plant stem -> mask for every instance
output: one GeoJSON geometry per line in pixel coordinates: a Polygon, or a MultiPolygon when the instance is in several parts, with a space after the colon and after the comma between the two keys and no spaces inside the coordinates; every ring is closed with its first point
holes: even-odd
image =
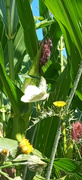
{"type": "Polygon", "coordinates": [[[66,129],[65,122],[63,122],[63,136],[64,148],[64,157],[65,157],[67,153],[67,149],[66,136],[66,129]]]}
{"type": "Polygon", "coordinates": [[[63,72],[63,51],[62,53],[63,49],[62,42],[62,37],[61,35],[60,42],[60,51],[61,63],[61,72],[63,72]]]}
{"type": "Polygon", "coordinates": [[[16,169],[16,176],[20,176],[21,178],[21,167],[23,166],[19,165],[15,167],[16,169]]]}
{"type": "Polygon", "coordinates": [[[1,174],[7,178],[8,180],[12,180],[12,178],[11,178],[7,175],[8,174],[0,170],[0,174],[1,174]]]}
{"type": "MultiPolygon", "coordinates": [[[[63,135],[64,149],[64,155],[66,155],[67,151],[66,137],[66,132],[65,123],[63,121],[63,135]]],[[[61,72],[63,72],[63,48],[62,43],[63,45],[62,41],[62,37],[61,35],[60,42],[60,51],[61,65],[61,72]]]]}
{"type": "Polygon", "coordinates": [[[2,111],[2,115],[3,127],[3,137],[7,136],[6,135],[6,131],[5,120],[5,111],[3,99],[3,93],[1,91],[1,101],[2,111]]]}
{"type": "Polygon", "coordinates": [[[76,144],[74,140],[72,140],[75,147],[75,149],[76,149],[80,159],[82,159],[80,152],[80,151],[77,144],[76,144]]]}
{"type": "Polygon", "coordinates": [[[53,165],[54,159],[55,157],[58,144],[61,132],[61,120],[60,118],[59,123],[56,135],[54,141],[52,150],[50,160],[47,171],[46,176],[46,180],[50,180],[50,177],[53,165]]]}
{"type": "Polygon", "coordinates": [[[15,0],[13,0],[12,3],[11,18],[11,33],[13,33],[14,23],[14,14],[16,13],[15,10],[15,4],[16,4],[15,0]]]}
{"type": "Polygon", "coordinates": [[[11,36],[12,38],[12,34],[11,30],[12,32],[11,27],[11,18],[10,5],[10,0],[6,0],[6,7],[7,21],[7,29],[8,33],[7,31],[8,35],[7,33],[8,41],[8,51],[9,65],[9,72],[10,78],[14,81],[15,80],[14,73],[14,68],[13,55],[13,42],[11,36]]]}
{"type": "Polygon", "coordinates": [[[74,82],[73,87],[67,100],[67,104],[66,102],[67,105],[65,109],[65,113],[69,108],[71,103],[76,90],[81,76],[82,74],[82,61],[81,61],[77,74],[74,82]]]}

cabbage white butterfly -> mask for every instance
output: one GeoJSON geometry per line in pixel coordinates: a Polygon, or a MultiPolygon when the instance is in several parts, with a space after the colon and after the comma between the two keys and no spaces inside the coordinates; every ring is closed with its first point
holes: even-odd
{"type": "Polygon", "coordinates": [[[41,79],[39,87],[38,87],[34,85],[28,85],[25,90],[25,96],[24,94],[21,98],[21,101],[26,102],[36,102],[42,100],[43,100],[49,97],[49,93],[45,92],[47,91],[47,86],[46,81],[42,76],[41,79]]]}

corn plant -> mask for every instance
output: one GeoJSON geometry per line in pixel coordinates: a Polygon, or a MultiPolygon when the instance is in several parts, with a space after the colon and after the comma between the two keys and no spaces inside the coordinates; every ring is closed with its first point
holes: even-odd
{"type": "Polygon", "coordinates": [[[47,179],[45,180],[53,179],[70,180],[68,179],[81,180],[82,178],[82,105],[82,32],[82,4],[81,0],[70,1],[62,0],[39,0],[39,17],[33,16],[33,12],[31,6],[32,1],[28,0],[1,0],[0,3],[0,166],[0,179],[7,179],[12,180],[21,179],[25,180],[27,179],[32,180],[47,179]],[[36,31],[42,27],[43,38],[40,42],[36,31]],[[66,57],[63,53],[64,48],[66,51],[66,57]]]}

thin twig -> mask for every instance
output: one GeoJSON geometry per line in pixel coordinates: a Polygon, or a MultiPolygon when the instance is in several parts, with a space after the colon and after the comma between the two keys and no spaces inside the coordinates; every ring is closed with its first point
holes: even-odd
{"type": "Polygon", "coordinates": [[[54,159],[55,157],[58,144],[61,132],[61,119],[60,119],[57,131],[54,141],[54,142],[51,154],[50,160],[47,171],[46,176],[46,180],[50,180],[50,177],[53,165],[54,159]]]}

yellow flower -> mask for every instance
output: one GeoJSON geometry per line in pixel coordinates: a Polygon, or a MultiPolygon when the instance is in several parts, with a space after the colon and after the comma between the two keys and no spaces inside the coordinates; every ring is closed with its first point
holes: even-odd
{"type": "Polygon", "coordinates": [[[54,105],[60,108],[66,105],[66,102],[62,101],[57,101],[52,103],[54,104],[54,105]]]}
{"type": "Polygon", "coordinates": [[[5,156],[8,154],[8,150],[7,149],[3,149],[1,152],[2,155],[5,156]]]}
{"type": "Polygon", "coordinates": [[[19,146],[21,150],[23,153],[28,154],[32,152],[33,151],[33,147],[30,143],[29,140],[28,140],[24,138],[20,143],[19,146]]]}

